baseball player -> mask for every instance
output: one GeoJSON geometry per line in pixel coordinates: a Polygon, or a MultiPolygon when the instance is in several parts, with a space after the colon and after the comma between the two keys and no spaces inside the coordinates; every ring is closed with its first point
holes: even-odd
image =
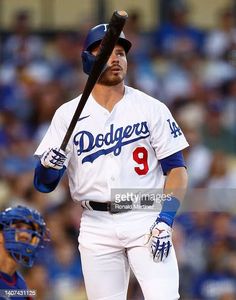
{"type": "MultiPolygon", "coordinates": [[[[73,199],[81,203],[83,208],[79,238],[79,247],[88,300],[126,300],[130,268],[132,269],[140,285],[146,300],[174,300],[179,298],[178,287],[178,270],[175,252],[171,241],[172,225],[183,195],[181,191],[185,189],[187,184],[187,174],[181,150],[188,146],[183,133],[167,108],[164,104],[140,91],[126,85],[124,81],[127,70],[127,55],[132,45],[122,32],[103,72],[93,90],[78,121],[65,152],[61,151],[59,148],[81,96],[69,101],[57,109],[47,133],[34,154],[40,159],[35,170],[34,185],[40,192],[50,192],[55,188],[66,170],[69,180],[70,191],[73,199]],[[122,204],[120,199],[113,200],[113,190],[124,191],[137,188],[142,190],[160,189],[169,195],[168,201],[164,201],[160,210],[152,209],[124,209],[112,210],[112,201],[122,204]]],[[[82,55],[84,73],[90,73],[99,45],[107,30],[107,24],[100,24],[90,30],[85,40],[82,55]]]]}
{"type": "Polygon", "coordinates": [[[34,291],[28,290],[25,282],[21,274],[17,271],[18,265],[29,267],[33,265],[35,258],[39,249],[43,247],[43,243],[46,239],[46,226],[42,217],[39,212],[30,208],[22,206],[17,206],[8,208],[0,213],[0,293],[1,291],[0,299],[33,299],[34,291]]]}

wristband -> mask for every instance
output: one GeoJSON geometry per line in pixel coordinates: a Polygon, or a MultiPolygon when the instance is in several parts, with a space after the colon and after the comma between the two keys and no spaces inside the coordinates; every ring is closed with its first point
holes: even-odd
{"type": "Polygon", "coordinates": [[[43,166],[41,162],[39,161],[36,167],[35,171],[38,177],[44,184],[49,184],[53,182],[57,181],[60,176],[60,170],[51,168],[47,168],[43,166]]]}
{"type": "Polygon", "coordinates": [[[54,190],[58,184],[64,173],[66,169],[64,165],[63,168],[59,170],[50,168],[47,168],[42,165],[40,161],[39,161],[35,169],[34,178],[34,185],[37,190],[44,193],[48,193],[54,190]]]}
{"type": "Polygon", "coordinates": [[[157,220],[158,221],[162,221],[169,225],[171,227],[173,223],[176,213],[180,206],[180,201],[176,198],[172,196],[169,200],[166,200],[163,202],[162,209],[157,220]]]}

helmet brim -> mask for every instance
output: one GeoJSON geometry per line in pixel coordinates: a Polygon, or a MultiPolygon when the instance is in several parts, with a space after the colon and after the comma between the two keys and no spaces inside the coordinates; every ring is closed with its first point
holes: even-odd
{"type": "MultiPolygon", "coordinates": [[[[117,44],[122,46],[124,49],[126,53],[126,55],[129,51],[132,45],[131,42],[126,39],[122,38],[119,38],[117,42],[117,44]]],[[[87,49],[87,51],[91,52],[94,49],[101,43],[102,39],[100,39],[96,41],[90,45],[87,49]]]]}

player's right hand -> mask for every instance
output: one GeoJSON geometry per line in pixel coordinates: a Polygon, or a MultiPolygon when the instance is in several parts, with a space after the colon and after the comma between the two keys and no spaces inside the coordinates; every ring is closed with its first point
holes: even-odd
{"type": "Polygon", "coordinates": [[[58,170],[62,169],[66,159],[66,153],[62,150],[58,148],[49,148],[43,155],[41,159],[41,163],[44,167],[49,168],[57,169],[58,170]]]}

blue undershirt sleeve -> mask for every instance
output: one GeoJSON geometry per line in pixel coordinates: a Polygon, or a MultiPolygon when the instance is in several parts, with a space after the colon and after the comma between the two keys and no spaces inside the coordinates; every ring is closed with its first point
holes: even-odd
{"type": "Polygon", "coordinates": [[[34,178],[34,185],[37,190],[44,193],[48,193],[54,190],[58,184],[64,173],[66,169],[65,165],[62,169],[58,170],[51,168],[46,168],[42,165],[40,161],[39,161],[35,169],[34,178]]]}
{"type": "Polygon", "coordinates": [[[169,171],[174,168],[181,167],[185,167],[186,169],[186,165],[183,156],[182,151],[179,151],[167,157],[160,160],[159,159],[163,172],[164,175],[167,175],[168,171],[169,171]]]}

